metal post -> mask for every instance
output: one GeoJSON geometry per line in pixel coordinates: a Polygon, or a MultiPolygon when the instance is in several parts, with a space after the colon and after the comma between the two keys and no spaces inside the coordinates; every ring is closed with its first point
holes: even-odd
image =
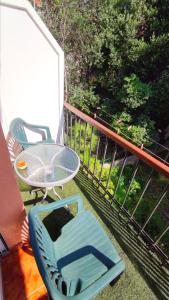
{"type": "Polygon", "coordinates": [[[85,123],[85,130],[84,143],[84,147],[83,158],[83,162],[84,164],[84,159],[86,147],[86,143],[87,129],[87,123],[85,123]]]}
{"type": "Polygon", "coordinates": [[[120,180],[121,177],[126,163],[127,157],[127,151],[125,151],[125,154],[122,167],[120,173],[117,183],[115,190],[113,194],[113,198],[111,202],[112,205],[112,201],[113,202],[117,191],[119,186],[120,180]]]}
{"type": "Polygon", "coordinates": [[[162,194],[158,202],[152,211],[150,215],[142,227],[140,231],[141,234],[142,232],[150,220],[156,210],[160,204],[167,193],[168,188],[169,184],[168,183],[162,194]]]}
{"type": "Polygon", "coordinates": [[[127,199],[131,186],[138,170],[139,164],[139,160],[137,160],[133,173],[132,177],[130,181],[130,183],[124,198],[123,203],[121,207],[122,208],[123,208],[127,199]]]}
{"type": "Polygon", "coordinates": [[[80,157],[81,144],[81,119],[79,119],[80,128],[79,135],[79,155],[80,157]]]}
{"type": "Polygon", "coordinates": [[[99,180],[99,184],[101,182],[102,176],[102,172],[105,159],[107,151],[108,144],[108,140],[106,136],[106,142],[104,150],[103,158],[101,168],[99,180]]]}
{"type": "Polygon", "coordinates": [[[70,146],[72,149],[72,115],[71,113],[70,126],[70,146]]]}
{"type": "Polygon", "coordinates": [[[161,239],[169,229],[169,224],[168,224],[159,236],[156,240],[153,245],[156,246],[154,245],[158,244],[161,239]]]}
{"type": "Polygon", "coordinates": [[[98,158],[98,154],[100,142],[100,135],[98,138],[96,152],[94,166],[93,174],[95,177],[96,167],[96,163],[98,158]]]}
{"type": "Polygon", "coordinates": [[[113,168],[116,155],[117,151],[117,144],[115,143],[113,154],[111,163],[109,171],[108,179],[106,185],[106,190],[107,192],[109,182],[111,177],[112,168],[113,168]]]}
{"type": "Polygon", "coordinates": [[[90,165],[90,160],[92,147],[92,143],[93,133],[93,125],[92,127],[91,135],[90,142],[90,147],[89,154],[88,165],[88,169],[90,165]]]}
{"type": "Polygon", "coordinates": [[[74,129],[74,149],[76,152],[76,127],[77,119],[75,115],[74,129]]]}

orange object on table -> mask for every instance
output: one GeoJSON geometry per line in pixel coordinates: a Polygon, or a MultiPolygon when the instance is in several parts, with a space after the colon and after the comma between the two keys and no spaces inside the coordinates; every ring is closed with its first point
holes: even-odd
{"type": "Polygon", "coordinates": [[[17,162],[17,166],[19,169],[23,169],[27,168],[27,164],[24,160],[20,160],[17,162]]]}

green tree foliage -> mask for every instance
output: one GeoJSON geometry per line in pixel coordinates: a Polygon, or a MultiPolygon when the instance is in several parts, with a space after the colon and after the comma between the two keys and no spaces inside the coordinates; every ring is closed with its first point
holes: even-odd
{"type": "Polygon", "coordinates": [[[167,67],[162,73],[160,78],[153,83],[154,85],[154,96],[152,100],[151,99],[152,108],[152,112],[157,123],[160,128],[160,126],[161,122],[166,128],[168,126],[169,122],[168,113],[169,115],[169,66],[167,66],[167,67]]]}
{"type": "Polygon", "coordinates": [[[94,110],[94,109],[99,103],[99,96],[94,94],[94,93],[91,88],[86,90],[83,89],[79,86],[75,86],[74,88],[73,86],[70,92],[69,102],[73,104],[74,106],[78,108],[84,112],[88,114],[90,114],[90,111],[94,110]]]}
{"type": "Polygon", "coordinates": [[[42,15],[59,44],[64,48],[66,61],[65,76],[65,82],[66,96],[74,105],[88,113],[98,105],[113,114],[122,114],[126,111],[131,117],[131,122],[126,124],[132,127],[133,134],[129,134],[129,138],[134,138],[145,142],[145,135],[153,136],[155,131],[150,129],[154,126],[163,129],[168,125],[167,115],[168,107],[168,84],[169,50],[169,0],[149,0],[151,1],[141,0],[96,0],[90,1],[66,0],[44,1],[44,8],[42,11],[42,15]],[[147,124],[143,126],[139,124],[139,120],[143,115],[147,124]]]}
{"type": "Polygon", "coordinates": [[[118,94],[119,101],[120,101],[125,104],[125,106],[129,109],[134,109],[139,107],[143,105],[144,104],[146,104],[150,97],[152,93],[151,91],[151,87],[149,85],[142,82],[140,80],[135,74],[131,74],[131,76],[127,77],[124,78],[124,83],[122,87],[122,88],[118,94]]]}
{"type": "Polygon", "coordinates": [[[134,143],[138,145],[144,144],[147,145],[151,145],[151,136],[155,136],[155,127],[153,122],[148,115],[141,113],[140,108],[146,110],[146,106],[152,94],[153,89],[151,85],[141,82],[137,75],[132,74],[128,77],[124,77],[124,82],[120,91],[118,92],[117,97],[119,100],[119,102],[123,104],[123,111],[113,115],[111,124],[113,128],[120,134],[122,134],[125,138],[129,139],[134,143]]]}
{"type": "Polygon", "coordinates": [[[118,113],[113,116],[112,118],[112,122],[111,124],[113,129],[114,129],[121,135],[128,139],[137,145],[140,146],[143,144],[147,145],[151,145],[151,143],[152,143],[150,138],[154,135],[155,128],[154,127],[154,122],[149,119],[150,118],[144,115],[140,115],[139,119],[135,118],[133,120],[130,114],[126,112],[121,112],[123,113],[118,113]]]}

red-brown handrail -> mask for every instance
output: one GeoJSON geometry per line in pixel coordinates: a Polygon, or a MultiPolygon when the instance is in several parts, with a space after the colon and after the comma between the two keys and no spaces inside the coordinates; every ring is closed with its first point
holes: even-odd
{"type": "Polygon", "coordinates": [[[125,139],[116,133],[106,127],[94,119],[79,110],[71,105],[65,101],[64,105],[66,109],[67,109],[88,123],[96,128],[108,137],[119,144],[121,146],[140,158],[142,160],[152,167],[159,171],[168,177],[169,177],[169,167],[152,156],[125,139]]]}

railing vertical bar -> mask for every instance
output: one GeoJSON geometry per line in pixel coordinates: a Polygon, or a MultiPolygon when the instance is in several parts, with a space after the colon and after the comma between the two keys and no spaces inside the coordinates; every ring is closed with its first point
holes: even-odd
{"type": "Polygon", "coordinates": [[[79,133],[79,154],[80,156],[81,144],[81,119],[79,119],[80,128],[79,133]]]}
{"type": "Polygon", "coordinates": [[[152,176],[154,171],[152,170],[145,185],[140,197],[132,213],[130,217],[130,221],[132,219],[141,201],[150,183],[152,179],[152,176]]]}
{"type": "Polygon", "coordinates": [[[113,154],[111,163],[109,171],[109,173],[106,185],[106,190],[104,191],[107,191],[109,182],[110,181],[112,169],[114,165],[116,155],[117,151],[117,144],[115,143],[113,154]]]}
{"type": "Polygon", "coordinates": [[[84,164],[85,153],[86,147],[86,143],[87,129],[87,123],[85,123],[85,127],[84,140],[84,147],[83,158],[83,162],[84,164]]]}
{"type": "Polygon", "coordinates": [[[122,166],[118,179],[117,184],[115,190],[113,194],[113,197],[111,203],[112,204],[113,200],[114,202],[115,196],[116,194],[119,186],[120,180],[121,177],[126,163],[127,157],[127,151],[125,151],[125,154],[122,166]]]}
{"type": "Polygon", "coordinates": [[[130,183],[124,198],[121,208],[123,208],[126,202],[129,192],[131,188],[131,186],[138,170],[139,166],[139,160],[137,160],[135,166],[132,177],[131,178],[130,183]]]}
{"type": "Polygon", "coordinates": [[[89,158],[88,159],[88,169],[90,165],[91,152],[92,148],[93,131],[94,129],[92,125],[91,135],[90,142],[89,158]]]}
{"type": "Polygon", "coordinates": [[[70,146],[72,149],[72,114],[71,112],[70,123],[70,146]]]}
{"type": "Polygon", "coordinates": [[[150,220],[156,210],[160,204],[167,193],[168,188],[169,184],[168,183],[164,190],[159,200],[154,208],[151,213],[147,220],[146,220],[144,224],[141,228],[140,233],[142,232],[150,220]]]}
{"type": "Polygon", "coordinates": [[[74,130],[74,149],[76,152],[76,130],[77,118],[75,114],[74,130]]]}
{"type": "Polygon", "coordinates": [[[164,161],[166,161],[166,163],[169,157],[169,150],[166,156],[165,155],[164,161]]]}
{"type": "Polygon", "coordinates": [[[95,176],[96,168],[96,163],[98,158],[98,154],[100,142],[100,136],[99,136],[97,141],[97,145],[95,158],[94,165],[93,175],[95,176]]]}
{"type": "MultiPolygon", "coordinates": [[[[63,124],[64,128],[63,136],[64,134],[64,145],[67,145],[67,133],[66,126],[66,122],[64,122],[64,126],[63,124]]],[[[66,111],[64,111],[64,121],[66,118],[66,111]]]]}
{"type": "Polygon", "coordinates": [[[156,246],[154,245],[158,244],[161,239],[169,229],[169,224],[168,224],[159,236],[156,240],[153,245],[156,246]]]}
{"type": "Polygon", "coordinates": [[[66,112],[66,127],[67,137],[66,142],[68,147],[69,143],[69,121],[68,123],[69,119],[68,121],[69,114],[67,110],[66,112]]]}
{"type": "Polygon", "coordinates": [[[99,184],[101,182],[102,176],[103,166],[104,164],[107,151],[108,143],[108,139],[106,136],[106,143],[105,144],[103,158],[101,168],[99,180],[99,184]]]}

